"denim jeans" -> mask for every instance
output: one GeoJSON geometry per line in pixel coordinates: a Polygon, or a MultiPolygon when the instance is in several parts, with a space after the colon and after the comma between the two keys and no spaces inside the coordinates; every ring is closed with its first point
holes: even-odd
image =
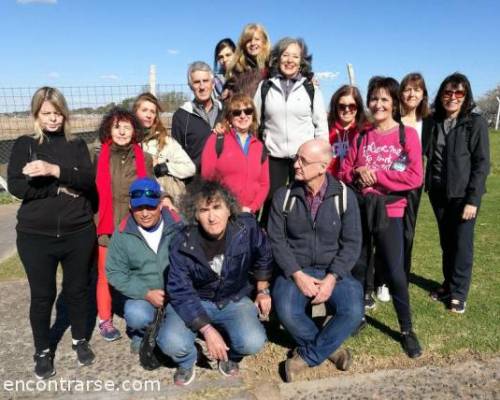
{"type": "MultiPolygon", "coordinates": [[[[306,311],[311,299],[305,296],[298,288],[292,278],[286,278],[281,275],[276,278],[272,293],[273,302],[279,319],[287,331],[291,334],[298,346],[297,350],[302,359],[310,366],[318,366],[342,344],[360,324],[364,314],[363,301],[363,290],[361,284],[351,276],[345,277],[337,282],[331,296],[326,302],[331,309],[335,310],[335,314],[323,328],[319,329],[306,311]]],[[[323,279],[327,271],[314,268],[304,268],[303,272],[318,279],[323,279]]]]}
{"type": "MultiPolygon", "coordinates": [[[[126,322],[127,332],[133,342],[137,341],[141,341],[146,327],[153,322],[155,314],[155,307],[149,302],[145,300],[139,300],[129,299],[125,301],[124,312],[124,317],[126,322]]],[[[162,322],[158,336],[160,336],[164,322],[162,322]]]]}
{"type": "MultiPolygon", "coordinates": [[[[255,354],[262,348],[266,340],[265,330],[258,319],[258,311],[253,302],[247,296],[236,302],[231,302],[220,310],[213,302],[205,301],[200,302],[211,320],[211,324],[220,332],[229,348],[228,356],[230,360],[238,362],[246,355],[255,354]]],[[[191,368],[197,360],[197,351],[194,343],[197,333],[190,330],[169,303],[166,309],[164,326],[160,330],[157,342],[160,349],[182,368],[191,368]]]]}

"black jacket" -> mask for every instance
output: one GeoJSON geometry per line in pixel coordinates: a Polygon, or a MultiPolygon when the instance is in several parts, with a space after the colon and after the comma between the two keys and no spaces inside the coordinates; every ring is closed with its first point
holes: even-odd
{"type": "MultiPolygon", "coordinates": [[[[196,166],[196,169],[199,174],[200,171],[201,153],[202,153],[205,143],[213,128],[200,116],[194,112],[193,107],[191,102],[186,102],[173,114],[171,132],[173,137],[183,148],[196,166]]],[[[218,102],[214,102],[214,106],[219,108],[217,120],[220,119],[222,113],[220,105],[218,102]]]]}
{"type": "Polygon", "coordinates": [[[13,146],[8,166],[8,185],[10,193],[23,200],[17,216],[18,222],[16,229],[21,232],[53,236],[57,237],[84,229],[93,224],[93,214],[89,198],[95,189],[95,176],[87,147],[84,141],[78,138],[68,142],[63,133],[50,133],[41,145],[32,136],[23,136],[18,138],[13,146]],[[60,178],[50,177],[37,177],[28,180],[22,172],[23,167],[31,160],[34,154],[40,160],[59,165],[60,169],[60,178]],[[80,194],[76,199],[68,194],[57,192],[60,186],[66,187],[80,194]]]}
{"type": "Polygon", "coordinates": [[[428,150],[432,135],[433,128],[435,123],[434,119],[430,116],[428,116],[422,119],[422,132],[421,136],[422,154],[426,155],[428,150]]]}
{"type": "MultiPolygon", "coordinates": [[[[446,173],[444,182],[447,198],[463,198],[466,204],[479,206],[482,195],[486,192],[485,183],[490,167],[489,136],[487,122],[482,116],[474,113],[468,116],[459,119],[455,125],[446,136],[446,141],[443,153],[443,162],[446,173]]],[[[426,190],[430,189],[434,157],[434,151],[437,140],[439,126],[443,121],[436,121],[430,140],[427,152],[428,159],[426,173],[426,190]]]]}
{"type": "Polygon", "coordinates": [[[305,197],[305,186],[299,182],[293,182],[291,189],[290,196],[297,196],[294,206],[290,211],[285,220],[283,209],[287,188],[282,186],[273,196],[268,225],[268,232],[274,258],[284,275],[288,277],[302,268],[309,267],[324,269],[341,277],[349,275],[359,256],[361,247],[362,237],[359,208],[355,195],[348,187],[347,202],[344,213],[340,217],[334,204],[334,195],[341,195],[342,185],[327,173],[328,185],[324,199],[317,212],[316,222],[312,221],[310,209],[305,197]]]}

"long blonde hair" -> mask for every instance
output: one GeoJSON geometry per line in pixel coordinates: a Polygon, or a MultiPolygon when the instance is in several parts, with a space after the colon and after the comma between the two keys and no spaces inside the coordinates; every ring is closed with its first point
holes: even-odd
{"type": "Polygon", "coordinates": [[[249,56],[246,51],[246,46],[249,41],[251,41],[255,33],[259,33],[264,37],[263,48],[259,55],[256,57],[255,61],[259,69],[262,69],[266,67],[269,57],[271,49],[271,45],[268,33],[262,25],[254,23],[250,23],[245,26],[240,36],[231,64],[228,66],[226,75],[229,79],[235,72],[240,73],[251,68],[248,64],[247,59],[249,56]]]}
{"type": "Polygon", "coordinates": [[[148,92],[146,92],[139,95],[135,101],[133,105],[133,112],[135,116],[142,102],[148,101],[154,104],[156,108],[156,115],[153,123],[151,127],[148,135],[144,138],[143,142],[146,143],[150,140],[155,139],[158,143],[158,149],[162,149],[166,143],[168,137],[170,136],[168,131],[162,122],[160,118],[160,114],[163,110],[159,101],[154,95],[148,92]]]}
{"type": "Polygon", "coordinates": [[[58,89],[50,87],[41,87],[34,94],[31,101],[31,113],[34,119],[34,138],[41,144],[45,137],[45,135],[40,124],[39,118],[38,118],[40,110],[44,102],[47,101],[64,117],[64,133],[67,141],[69,141],[75,138],[71,133],[71,129],[69,119],[69,109],[65,97],[58,89]]]}

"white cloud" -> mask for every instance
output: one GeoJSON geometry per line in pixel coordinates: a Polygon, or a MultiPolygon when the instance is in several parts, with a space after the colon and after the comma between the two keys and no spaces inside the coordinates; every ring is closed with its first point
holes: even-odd
{"type": "Polygon", "coordinates": [[[52,79],[56,79],[60,77],[60,74],[57,72],[52,72],[48,73],[48,78],[52,79]]]}
{"type": "Polygon", "coordinates": [[[339,76],[339,72],[335,72],[326,71],[322,72],[318,72],[314,75],[317,79],[324,80],[333,80],[335,79],[339,76]]]}
{"type": "Polygon", "coordinates": [[[171,55],[176,55],[180,53],[180,51],[176,49],[167,49],[167,53],[171,55]]]}
{"type": "Polygon", "coordinates": [[[104,80],[119,80],[119,77],[117,75],[113,74],[103,74],[105,75],[101,75],[100,78],[104,80]]]}
{"type": "Polygon", "coordinates": [[[52,5],[57,4],[57,0],[17,0],[15,1],[19,4],[30,4],[34,3],[43,4],[50,4],[52,5]]]}

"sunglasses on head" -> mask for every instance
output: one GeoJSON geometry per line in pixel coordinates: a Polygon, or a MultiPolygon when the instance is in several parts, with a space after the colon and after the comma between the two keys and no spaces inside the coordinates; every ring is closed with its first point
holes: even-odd
{"type": "Polygon", "coordinates": [[[158,199],[162,196],[161,195],[160,193],[152,190],[146,189],[147,190],[137,189],[139,190],[134,190],[129,193],[131,199],[135,199],[140,198],[144,196],[148,198],[154,199],[158,199]]]}
{"type": "Polygon", "coordinates": [[[339,110],[340,111],[346,111],[353,112],[357,110],[357,105],[354,103],[350,103],[352,104],[338,104],[337,107],[339,110]]]}
{"type": "Polygon", "coordinates": [[[232,117],[236,117],[240,116],[242,112],[246,115],[248,116],[252,115],[254,111],[253,108],[249,107],[248,108],[240,109],[236,109],[231,111],[231,113],[232,117]]]}
{"type": "Polygon", "coordinates": [[[463,90],[444,90],[443,95],[443,97],[447,98],[451,98],[454,94],[456,98],[459,99],[463,98],[465,95],[465,91],[463,90]]]}

